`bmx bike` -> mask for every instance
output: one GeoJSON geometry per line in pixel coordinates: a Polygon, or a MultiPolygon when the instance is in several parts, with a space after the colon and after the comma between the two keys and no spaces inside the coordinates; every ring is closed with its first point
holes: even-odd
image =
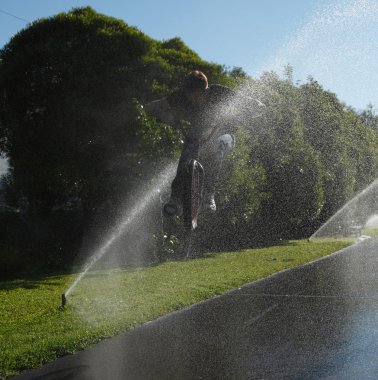
{"type": "MultiPolygon", "coordinates": [[[[180,216],[183,235],[180,239],[182,239],[177,252],[179,257],[191,258],[201,256],[202,252],[197,234],[199,216],[206,207],[204,203],[205,193],[207,187],[205,181],[210,179],[209,174],[206,173],[202,165],[199,161],[198,151],[193,151],[192,157],[188,158],[184,167],[181,173],[182,185],[181,201],[182,213],[176,209],[175,215],[180,216]]],[[[217,138],[213,144],[212,150],[216,156],[215,179],[213,174],[212,181],[218,182],[219,176],[222,171],[223,163],[226,153],[233,149],[235,142],[235,137],[229,134],[224,134],[217,138]]],[[[177,226],[178,219],[171,219],[171,213],[167,211],[166,207],[173,207],[167,202],[162,209],[162,231],[166,242],[172,245],[171,236],[177,236],[175,232],[180,231],[180,227],[177,231],[177,226]]],[[[162,203],[164,202],[161,197],[162,203]]]]}
{"type": "MultiPolygon", "coordinates": [[[[199,215],[203,206],[205,175],[206,174],[202,165],[196,158],[191,158],[186,165],[186,170],[183,183],[182,204],[182,215],[184,228],[188,231],[193,231],[197,228],[199,215]]],[[[217,161],[219,164],[217,176],[218,178],[221,171],[225,154],[233,148],[235,144],[235,137],[229,134],[221,135],[216,141],[217,143],[217,149],[216,153],[217,157],[217,161]]]]}

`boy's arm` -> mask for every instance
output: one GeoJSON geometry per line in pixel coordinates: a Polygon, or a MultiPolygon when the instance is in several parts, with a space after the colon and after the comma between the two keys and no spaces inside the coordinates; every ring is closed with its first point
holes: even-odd
{"type": "Polygon", "coordinates": [[[262,102],[256,99],[252,98],[247,98],[237,99],[235,96],[225,108],[225,114],[229,117],[225,117],[222,115],[223,120],[220,121],[216,132],[220,134],[227,134],[234,135],[241,126],[249,127],[251,120],[262,116],[266,112],[267,108],[262,102]]]}
{"type": "Polygon", "coordinates": [[[248,96],[241,98],[239,105],[240,103],[240,113],[239,117],[242,119],[240,120],[243,124],[245,123],[252,119],[260,117],[267,111],[267,107],[259,100],[248,96]]]}
{"type": "Polygon", "coordinates": [[[174,127],[180,127],[180,121],[183,120],[189,121],[191,116],[190,111],[188,115],[186,99],[182,91],[178,90],[163,98],[158,100],[153,101],[145,105],[145,109],[148,115],[155,117],[158,121],[168,124],[172,125],[174,127]]]}
{"type": "Polygon", "coordinates": [[[148,115],[155,117],[158,121],[169,124],[175,123],[176,117],[174,110],[171,107],[168,101],[167,97],[161,99],[159,99],[146,104],[144,108],[148,115]]]}

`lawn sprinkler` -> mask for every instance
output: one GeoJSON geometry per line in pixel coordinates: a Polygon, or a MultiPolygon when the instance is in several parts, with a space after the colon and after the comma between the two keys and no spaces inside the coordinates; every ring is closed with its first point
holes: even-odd
{"type": "Polygon", "coordinates": [[[65,293],[64,292],[61,296],[61,307],[64,308],[66,304],[66,302],[67,302],[65,293]]]}

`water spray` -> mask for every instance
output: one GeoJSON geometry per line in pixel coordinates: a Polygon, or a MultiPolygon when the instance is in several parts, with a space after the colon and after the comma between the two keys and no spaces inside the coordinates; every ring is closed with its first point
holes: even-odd
{"type": "Polygon", "coordinates": [[[378,178],[372,182],[372,183],[350,200],[341,208],[309,238],[310,242],[318,238],[331,237],[337,235],[340,231],[344,231],[344,236],[355,236],[355,233],[352,233],[356,227],[361,227],[365,224],[368,217],[376,213],[377,209],[376,203],[378,187],[378,178]],[[360,226],[354,226],[355,223],[362,225],[360,226]]]}
{"type": "Polygon", "coordinates": [[[91,256],[84,266],[82,272],[73,283],[61,297],[62,309],[67,304],[67,298],[72,291],[94,265],[98,261],[104,256],[115,241],[120,238],[125,231],[142,215],[145,213],[148,208],[155,200],[161,194],[161,190],[167,186],[172,179],[176,169],[177,163],[171,163],[162,171],[158,177],[156,182],[148,189],[144,192],[140,199],[135,202],[135,206],[131,209],[125,210],[123,219],[117,224],[112,233],[105,238],[103,243],[91,256]]]}

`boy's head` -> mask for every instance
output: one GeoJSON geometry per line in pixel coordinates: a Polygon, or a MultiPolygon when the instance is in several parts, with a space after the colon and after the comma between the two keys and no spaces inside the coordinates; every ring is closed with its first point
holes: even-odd
{"type": "Polygon", "coordinates": [[[185,77],[182,88],[187,98],[191,103],[195,104],[199,102],[201,98],[201,96],[205,93],[208,88],[208,82],[207,78],[204,73],[198,70],[196,70],[191,72],[185,77]]]}
{"type": "Polygon", "coordinates": [[[208,87],[208,80],[204,73],[198,70],[197,70],[190,72],[185,78],[183,83],[183,87],[184,91],[189,92],[201,90],[201,91],[205,91],[208,87]]]}

